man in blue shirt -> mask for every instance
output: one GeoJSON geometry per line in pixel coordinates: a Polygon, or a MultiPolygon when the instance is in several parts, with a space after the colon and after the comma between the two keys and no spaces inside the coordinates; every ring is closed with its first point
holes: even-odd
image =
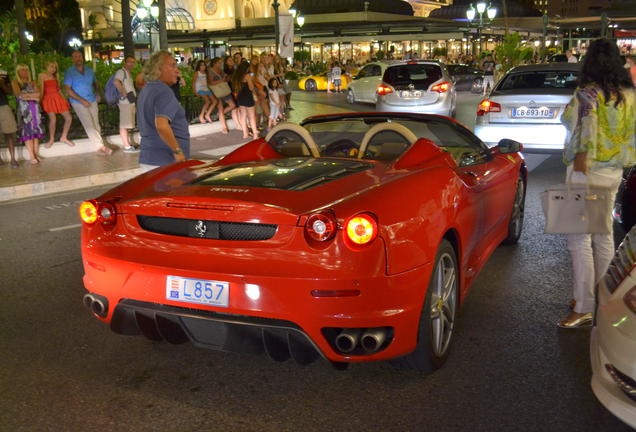
{"type": "Polygon", "coordinates": [[[137,121],[141,137],[140,167],[148,170],[177,161],[185,161],[190,155],[189,128],[184,109],[179,103],[170,87],[178,81],[179,73],[175,59],[166,51],[161,51],[152,55],[144,67],[144,78],[147,83],[140,92],[137,104],[137,121]]]}
{"type": "Polygon", "coordinates": [[[72,106],[87,134],[89,139],[95,144],[99,146],[98,153],[104,155],[111,155],[112,149],[106,147],[101,134],[101,129],[98,116],[99,88],[93,70],[89,67],[84,65],[83,54],[79,51],[72,52],[72,59],[73,65],[64,73],[64,84],[72,106]]]}

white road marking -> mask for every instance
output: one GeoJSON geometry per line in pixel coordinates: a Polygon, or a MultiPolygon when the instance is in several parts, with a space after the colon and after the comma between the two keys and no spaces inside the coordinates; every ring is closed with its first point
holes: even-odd
{"type": "Polygon", "coordinates": [[[81,227],[81,224],[71,224],[73,225],[69,225],[60,227],[52,228],[47,231],[51,232],[54,232],[59,231],[76,228],[81,227]]]}

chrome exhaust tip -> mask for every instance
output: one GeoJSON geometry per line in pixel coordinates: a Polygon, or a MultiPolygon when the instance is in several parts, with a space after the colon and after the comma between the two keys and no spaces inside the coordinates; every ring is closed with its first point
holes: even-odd
{"type": "Polygon", "coordinates": [[[85,294],[83,297],[83,303],[85,307],[91,310],[92,310],[92,304],[95,300],[94,296],[93,295],[89,293],[90,294],[85,294]]]}
{"type": "Polygon", "coordinates": [[[106,309],[104,303],[99,299],[95,298],[93,302],[92,301],[91,309],[93,313],[99,316],[104,316],[105,314],[106,309]]]}
{"type": "Polygon", "coordinates": [[[386,340],[387,336],[386,328],[381,327],[379,328],[373,328],[365,331],[361,338],[361,344],[363,348],[367,353],[371,353],[375,352],[380,349],[386,340]]]}
{"type": "Polygon", "coordinates": [[[339,351],[343,353],[349,353],[355,350],[358,344],[362,329],[358,328],[344,328],[338,335],[335,339],[335,344],[339,351]]]}

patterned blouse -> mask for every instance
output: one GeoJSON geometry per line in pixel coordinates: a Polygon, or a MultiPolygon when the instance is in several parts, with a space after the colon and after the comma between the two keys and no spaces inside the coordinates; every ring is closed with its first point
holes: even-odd
{"type": "Polygon", "coordinates": [[[597,86],[587,86],[576,90],[573,98],[568,105],[561,119],[569,133],[564,147],[564,162],[568,165],[573,163],[574,158],[577,153],[587,152],[590,169],[607,167],[618,168],[634,165],[636,161],[636,91],[632,89],[626,89],[622,91],[623,99],[615,108],[615,95],[607,103],[603,91],[597,86]]]}

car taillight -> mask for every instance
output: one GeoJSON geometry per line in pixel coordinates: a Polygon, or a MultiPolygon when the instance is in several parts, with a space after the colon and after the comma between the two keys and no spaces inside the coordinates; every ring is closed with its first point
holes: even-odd
{"type": "Polygon", "coordinates": [[[337,222],[334,216],[330,213],[317,213],[311,215],[307,220],[305,227],[305,231],[310,238],[316,241],[323,242],[333,238],[337,230],[337,222]]]}
{"type": "Polygon", "coordinates": [[[350,240],[355,245],[365,245],[370,243],[377,237],[378,229],[375,217],[367,213],[362,213],[351,217],[346,221],[344,230],[346,239],[350,240]]]}
{"type": "Polygon", "coordinates": [[[94,200],[82,202],[79,207],[79,213],[82,221],[87,224],[92,224],[99,220],[102,224],[113,224],[116,219],[116,210],[114,205],[109,202],[98,202],[94,200]]]}
{"type": "Polygon", "coordinates": [[[435,86],[431,87],[431,91],[434,91],[439,93],[443,93],[447,91],[450,87],[450,83],[448,82],[444,82],[434,85],[435,86]]]}
{"type": "Polygon", "coordinates": [[[627,306],[632,312],[636,313],[636,286],[633,287],[627,292],[623,298],[624,301],[627,306]]]}
{"type": "Polygon", "coordinates": [[[80,204],[79,209],[79,214],[81,219],[84,223],[91,224],[95,223],[97,219],[97,205],[95,201],[85,201],[80,204]]]}
{"type": "Polygon", "coordinates": [[[490,112],[501,112],[501,105],[495,102],[486,99],[481,102],[478,107],[477,112],[477,116],[482,116],[490,112]]]}
{"type": "Polygon", "coordinates": [[[380,84],[377,89],[377,93],[380,95],[384,95],[388,94],[393,93],[393,89],[389,86],[382,84],[380,84]]]}

